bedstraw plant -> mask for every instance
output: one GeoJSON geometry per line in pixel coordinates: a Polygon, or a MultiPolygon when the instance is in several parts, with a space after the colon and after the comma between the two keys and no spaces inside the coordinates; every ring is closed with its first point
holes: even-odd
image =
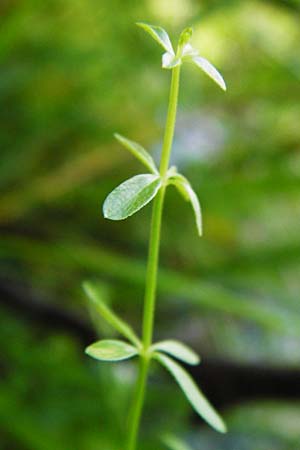
{"type": "Polygon", "coordinates": [[[153,343],[153,335],[160,242],[163,207],[166,191],[169,186],[174,186],[186,201],[190,202],[193,210],[198,234],[202,236],[202,223],[200,203],[197,196],[188,180],[178,172],[176,167],[169,165],[174,133],[176,118],[181,67],[186,62],[191,62],[203,71],[224,90],[226,90],[225,82],[215,67],[198,53],[191,45],[192,29],[187,27],[181,34],[175,51],[166,31],[160,27],[142,23],[136,24],[147,32],[163,48],[162,67],[171,71],[171,81],[168,110],[159,169],[156,165],[150,154],[139,144],[115,133],[116,138],[123,147],[134,155],[147,168],[147,173],[137,175],[122,183],[109,194],[104,203],[103,208],[104,217],[111,220],[122,220],[131,216],[153,200],[148,259],[146,277],[142,329],[142,338],[138,337],[131,327],[116,315],[101,299],[94,284],[89,282],[84,283],[84,290],[101,316],[127,340],[101,340],[90,345],[85,351],[88,355],[100,361],[123,361],[137,356],[139,364],[136,389],[124,444],[125,450],[136,450],[150,362],[154,359],[160,364],[173,376],[194,409],[204,420],[222,434],[226,429],[224,422],[199,389],[189,374],[178,361],[196,366],[200,361],[199,356],[185,344],[175,340],[169,340],[153,343]]]}

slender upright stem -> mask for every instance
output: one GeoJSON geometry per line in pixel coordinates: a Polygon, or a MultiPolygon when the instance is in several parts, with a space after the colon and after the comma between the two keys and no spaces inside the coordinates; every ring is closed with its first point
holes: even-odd
{"type": "Polygon", "coordinates": [[[128,433],[127,444],[127,450],[134,450],[136,449],[138,433],[141,415],[144,401],[146,384],[147,380],[148,367],[149,361],[144,358],[140,358],[139,370],[133,407],[130,418],[130,428],[128,433]]]}
{"type": "Polygon", "coordinates": [[[136,387],[136,393],[134,401],[128,438],[127,450],[136,450],[137,440],[142,410],[144,402],[145,392],[145,387],[147,382],[149,363],[148,355],[149,348],[152,344],[154,318],[155,314],[155,304],[157,285],[157,278],[159,258],[160,240],[162,216],[166,186],[166,175],[168,170],[171,151],[173,141],[176,118],[178,98],[180,73],[180,65],[172,69],[172,75],[167,120],[162,151],[160,169],[160,173],[162,180],[162,186],[154,200],[152,212],[152,216],[148,256],[144,304],[143,323],[143,348],[139,369],[139,374],[136,387]]]}
{"type": "Polygon", "coordinates": [[[168,169],[170,157],[173,141],[176,119],[178,99],[179,88],[180,74],[180,70],[181,66],[179,65],[172,70],[172,76],[170,92],[168,113],[166,125],[163,145],[161,158],[160,171],[161,176],[165,176],[168,169]]]}

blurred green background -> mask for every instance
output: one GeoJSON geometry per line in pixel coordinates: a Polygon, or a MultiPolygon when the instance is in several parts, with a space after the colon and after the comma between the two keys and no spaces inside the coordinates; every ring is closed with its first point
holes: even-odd
{"type": "Polygon", "coordinates": [[[185,25],[194,26],[194,46],[220,69],[229,87],[226,95],[196,68],[188,65],[183,70],[173,162],[190,179],[201,200],[204,219],[204,238],[198,239],[191,210],[171,188],[168,194],[164,219],[156,338],[179,338],[195,347],[203,357],[203,365],[192,373],[225,418],[231,431],[225,436],[218,435],[195,417],[171,379],[153,366],[142,427],[141,450],[164,450],[161,436],[169,432],[188,442],[194,450],[300,450],[300,232],[300,5],[298,0],[243,1],[239,0],[2,0],[0,4],[0,309],[0,450],[121,450],[135,372],[135,364],[100,365],[84,356],[84,347],[98,334],[106,336],[112,332],[98,323],[93,325],[80,284],[85,278],[99,281],[105,299],[140,331],[142,300],[151,206],[124,222],[104,221],[100,205],[113,187],[144,169],[113,140],[113,132],[119,132],[144,145],[158,158],[166,113],[170,73],[161,69],[161,49],[133,23],[140,20],[164,26],[174,40],[185,25]]]}

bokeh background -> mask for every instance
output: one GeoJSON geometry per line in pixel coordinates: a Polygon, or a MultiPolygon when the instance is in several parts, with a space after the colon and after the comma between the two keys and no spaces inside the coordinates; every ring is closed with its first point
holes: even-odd
{"type": "Polygon", "coordinates": [[[221,70],[229,88],[226,95],[195,67],[187,65],[183,70],[173,162],[191,181],[201,199],[204,219],[204,238],[198,239],[191,210],[170,188],[165,208],[157,316],[156,339],[177,337],[192,345],[203,356],[203,363],[191,373],[228,422],[230,432],[222,437],[197,419],[170,377],[153,366],[143,421],[141,450],[164,450],[161,436],[171,432],[197,450],[299,450],[300,446],[300,151],[300,5],[298,0],[130,0],[1,0],[0,7],[0,325],[0,450],[120,450],[135,376],[135,364],[100,365],[84,356],[84,347],[97,337],[113,335],[101,322],[94,323],[80,284],[85,279],[97,280],[104,298],[139,331],[151,206],[124,222],[115,223],[103,220],[100,204],[113,187],[144,169],[112,139],[115,130],[141,143],[158,158],[166,113],[170,73],[161,69],[161,49],[133,23],[140,20],[164,26],[174,40],[184,26],[194,25],[194,45],[221,70]]]}

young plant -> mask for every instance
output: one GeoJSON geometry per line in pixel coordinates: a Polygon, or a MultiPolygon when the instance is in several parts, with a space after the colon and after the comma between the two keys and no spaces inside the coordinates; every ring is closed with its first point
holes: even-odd
{"type": "Polygon", "coordinates": [[[153,200],[152,215],[144,303],[142,338],[138,337],[131,327],[110,310],[98,294],[96,286],[88,282],[84,284],[85,292],[103,318],[127,340],[101,340],[89,346],[85,351],[88,355],[100,361],[122,361],[136,356],[139,360],[139,370],[125,446],[127,450],[136,450],[150,361],[155,360],[165,368],[175,379],[193,408],[204,420],[222,434],[226,429],[224,422],[207,400],[186,370],[179,364],[178,360],[194,366],[200,362],[199,356],[191,349],[181,342],[173,340],[152,343],[154,323],[159,255],[162,216],[166,189],[171,185],[175,186],[184,199],[190,203],[194,212],[198,235],[202,236],[202,223],[200,203],[197,196],[188,180],[173,167],[169,167],[176,118],[181,67],[184,62],[191,62],[201,69],[225,91],[225,83],[222,77],[212,64],[198,54],[191,44],[192,28],[187,28],[182,32],[175,52],[167,32],[160,27],[140,23],[136,24],[147,32],[163,48],[162,67],[172,72],[168,111],[159,169],[151,156],[141,145],[115,133],[116,139],[146,167],[147,173],[137,175],[124,182],[111,192],[106,199],[103,206],[104,217],[111,220],[123,220],[132,215],[153,200]]]}

